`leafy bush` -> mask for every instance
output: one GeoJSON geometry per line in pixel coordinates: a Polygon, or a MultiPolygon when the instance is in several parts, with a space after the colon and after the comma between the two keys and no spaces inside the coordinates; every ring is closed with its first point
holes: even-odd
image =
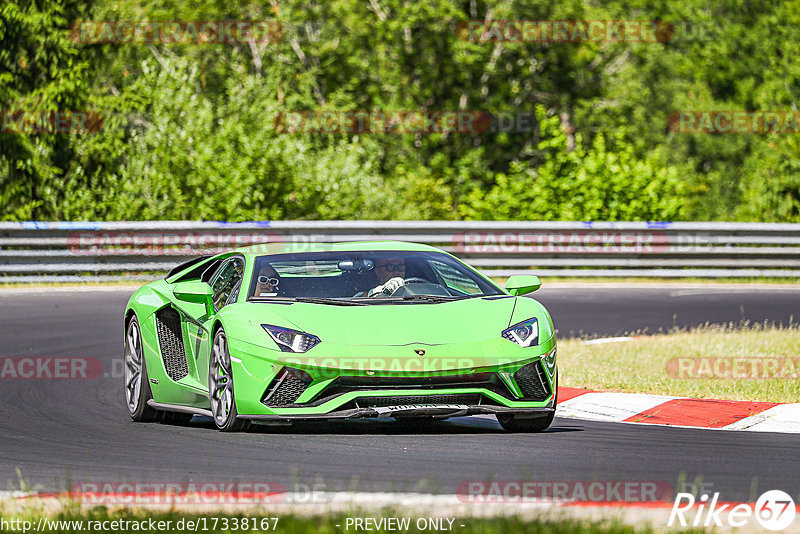
{"type": "Polygon", "coordinates": [[[747,221],[800,222],[800,142],[795,135],[776,136],[747,159],[744,168],[744,177],[741,184],[743,201],[737,212],[738,218],[747,221]]]}
{"type": "Polygon", "coordinates": [[[0,220],[127,219],[451,219],[516,219],[621,220],[664,219],[798,221],[797,140],[759,135],[680,134],[667,129],[668,114],[681,110],[793,110],[797,101],[800,4],[787,0],[761,4],[723,0],[711,6],[703,0],[675,0],[653,7],[615,0],[599,3],[586,0],[421,3],[405,0],[256,3],[243,0],[203,0],[175,5],[119,0],[110,3],[74,0],[5,0],[0,10],[0,111],[94,110],[106,118],[99,134],[27,134],[0,132],[0,220]],[[355,110],[528,112],[539,107],[536,129],[478,133],[364,134],[279,134],[273,122],[276,112],[312,110],[355,110]],[[274,19],[283,26],[278,38],[266,43],[204,44],[79,44],[70,39],[70,25],[77,20],[262,20],[274,19]],[[674,20],[676,32],[663,42],[474,42],[458,31],[468,20],[629,20],[674,20]]]}
{"type": "Polygon", "coordinates": [[[632,148],[622,136],[616,136],[613,152],[607,145],[604,135],[598,134],[587,149],[581,134],[575,135],[575,147],[570,149],[568,137],[557,117],[548,117],[540,106],[537,113],[540,125],[540,139],[537,149],[541,164],[536,166],[529,163],[513,162],[509,174],[499,174],[495,185],[485,194],[480,190],[472,191],[460,212],[468,219],[539,220],[669,220],[682,218],[685,214],[683,207],[684,183],[675,167],[665,166],[657,154],[642,160],[637,158],[632,148]]]}

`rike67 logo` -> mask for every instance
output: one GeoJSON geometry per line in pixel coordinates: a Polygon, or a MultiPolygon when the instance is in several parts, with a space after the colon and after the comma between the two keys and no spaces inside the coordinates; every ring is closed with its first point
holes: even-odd
{"type": "Polygon", "coordinates": [[[750,503],[719,503],[719,493],[714,493],[710,501],[708,495],[703,495],[697,501],[691,493],[678,493],[669,517],[668,526],[679,526],[707,527],[712,526],[723,527],[725,522],[731,527],[743,527],[755,519],[762,528],[772,531],[778,531],[787,528],[794,520],[797,511],[793,498],[782,490],[770,490],[760,496],[754,506],[750,503]]]}

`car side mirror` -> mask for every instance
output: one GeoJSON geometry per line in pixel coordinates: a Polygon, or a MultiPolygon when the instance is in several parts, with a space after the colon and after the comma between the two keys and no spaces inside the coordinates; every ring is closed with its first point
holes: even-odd
{"type": "Polygon", "coordinates": [[[192,302],[201,302],[210,301],[212,294],[212,289],[210,285],[201,281],[187,281],[175,284],[174,287],[173,292],[177,298],[192,302]]]}
{"type": "Polygon", "coordinates": [[[187,281],[174,284],[173,293],[176,298],[190,305],[194,305],[202,308],[196,311],[201,311],[205,314],[210,314],[213,310],[213,305],[212,301],[213,295],[212,289],[210,285],[201,281],[187,281]]]}
{"type": "Polygon", "coordinates": [[[515,296],[521,296],[538,290],[541,286],[541,281],[538,276],[532,275],[513,275],[508,278],[504,288],[511,294],[515,296]]]}

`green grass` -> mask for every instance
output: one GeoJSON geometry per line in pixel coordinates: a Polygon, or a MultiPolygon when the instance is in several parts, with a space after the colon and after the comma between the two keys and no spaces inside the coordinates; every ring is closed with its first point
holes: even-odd
{"type": "MultiPolygon", "coordinates": [[[[173,512],[147,512],[138,510],[124,509],[110,511],[104,508],[97,508],[83,512],[72,510],[61,512],[50,518],[55,521],[83,521],[83,532],[88,530],[87,521],[112,521],[116,520],[135,521],[170,521],[171,527],[158,532],[181,532],[194,531],[186,528],[186,521],[203,521],[208,530],[199,527],[198,532],[276,532],[284,534],[336,534],[356,531],[352,528],[345,530],[346,518],[365,517],[411,517],[409,529],[400,532],[417,533],[429,533],[433,530],[420,530],[416,528],[416,517],[400,512],[395,514],[389,509],[380,514],[373,512],[356,512],[348,514],[335,514],[322,516],[278,515],[277,528],[272,531],[273,520],[268,521],[269,528],[263,529],[259,527],[262,518],[277,517],[273,515],[223,514],[190,514],[173,512]],[[243,530],[232,527],[235,519],[241,526],[244,519],[255,522],[257,528],[243,530]],[[176,530],[177,523],[183,519],[184,530],[176,530]],[[223,518],[227,518],[229,529],[224,529],[223,518]],[[214,529],[214,518],[218,518],[214,529]]],[[[487,534],[529,533],[554,534],[582,533],[589,534],[621,534],[652,531],[647,527],[623,525],[617,521],[603,520],[557,519],[525,519],[515,516],[488,518],[455,518],[452,532],[487,534]]],[[[65,534],[82,531],[72,526],[62,524],[57,532],[65,534]]],[[[128,530],[116,529],[101,530],[105,532],[139,532],[128,527],[128,530]]],[[[35,525],[39,520],[39,516],[26,516],[35,525]]],[[[4,530],[0,527],[0,532],[21,532],[21,530],[4,530]]],[[[369,532],[393,532],[382,529],[369,532]]],[[[11,518],[3,514],[2,518],[7,521],[11,518]]]]}
{"type": "Polygon", "coordinates": [[[633,341],[591,345],[585,344],[579,338],[559,341],[559,364],[561,385],[565,386],[612,391],[660,394],[701,398],[785,402],[800,402],[800,330],[797,325],[785,327],[743,323],[736,325],[708,325],[690,330],[674,330],[669,333],[639,337],[633,341]],[[713,358],[725,358],[717,369],[713,358]]]}

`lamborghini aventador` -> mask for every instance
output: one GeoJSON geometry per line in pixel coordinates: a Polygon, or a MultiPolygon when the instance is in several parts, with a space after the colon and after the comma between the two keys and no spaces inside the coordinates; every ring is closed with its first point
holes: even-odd
{"type": "Polygon", "coordinates": [[[554,418],[558,377],[554,328],[550,316],[537,300],[522,297],[542,285],[535,275],[510,276],[504,288],[450,254],[430,246],[398,242],[363,242],[309,245],[259,245],[193,259],[176,267],[164,278],[137,289],[127,305],[124,318],[125,397],[132,420],[186,423],[195,415],[208,416],[221,431],[241,431],[254,422],[289,422],[300,419],[383,418],[421,422],[457,416],[492,413],[506,430],[533,432],[545,430],[554,418]]]}

